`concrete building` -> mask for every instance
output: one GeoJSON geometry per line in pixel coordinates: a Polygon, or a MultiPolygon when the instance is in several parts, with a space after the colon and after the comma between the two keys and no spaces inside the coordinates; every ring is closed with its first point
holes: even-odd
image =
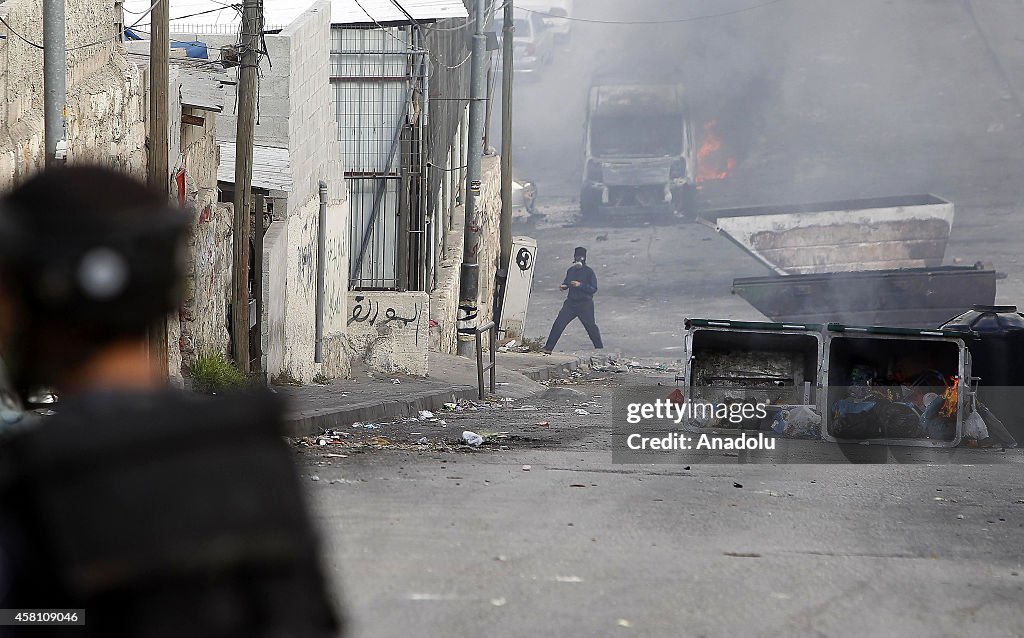
{"type": "MultiPolygon", "coordinates": [[[[333,378],[350,374],[351,350],[346,336],[348,249],[348,196],[340,158],[340,145],[332,139],[333,125],[328,79],[329,62],[330,2],[267,2],[265,52],[261,62],[253,185],[256,203],[264,202],[266,207],[256,212],[268,221],[265,234],[253,242],[261,248],[263,269],[250,287],[254,295],[259,292],[260,332],[253,341],[261,355],[260,366],[269,380],[309,382],[318,374],[333,378]],[[323,361],[315,361],[316,329],[317,263],[322,258],[326,263],[323,327],[323,361]],[[327,223],[322,229],[319,222],[321,181],[327,183],[327,223]],[[319,233],[326,235],[326,254],[318,255],[319,233]]],[[[172,22],[172,35],[176,40],[204,42],[212,52],[237,44],[237,11],[218,2],[211,5],[224,11],[207,14],[212,22],[192,24],[190,32],[182,32],[180,21],[172,22]]],[[[218,119],[216,135],[221,151],[218,176],[224,202],[233,198],[236,118],[234,85],[228,87],[224,112],[218,119]]],[[[236,77],[237,67],[228,71],[236,77]]]]}
{"type": "MultiPolygon", "coordinates": [[[[169,187],[171,194],[197,217],[189,248],[189,276],[185,301],[180,313],[168,318],[168,370],[171,378],[180,381],[183,371],[200,351],[226,351],[225,278],[230,282],[230,205],[217,204],[217,150],[213,136],[216,114],[223,109],[224,100],[216,73],[184,61],[172,67],[169,90],[169,187]]],[[[141,42],[127,48],[121,38],[123,16],[119,2],[89,2],[66,0],[68,61],[67,118],[68,162],[108,165],[145,180],[148,106],[147,75],[149,42],[141,42]]],[[[0,189],[7,189],[43,166],[42,52],[35,45],[42,41],[42,0],[10,0],[0,3],[0,16],[17,31],[0,40],[0,92],[7,107],[0,111],[0,189]]]]}
{"type": "MultiPolygon", "coordinates": [[[[455,352],[459,265],[462,257],[462,194],[466,179],[468,103],[470,66],[467,45],[474,21],[462,0],[405,0],[399,6],[387,0],[337,0],[332,4],[331,71],[335,111],[351,195],[349,337],[360,357],[373,367],[385,371],[427,375],[429,349],[451,353],[455,352]]],[[[480,258],[482,278],[480,305],[485,322],[490,319],[493,275],[498,255],[499,178],[497,161],[486,161],[483,202],[477,222],[485,237],[480,258]]]]}
{"type": "MultiPolygon", "coordinates": [[[[318,373],[330,377],[347,375],[355,362],[386,373],[427,374],[429,349],[454,353],[462,220],[461,202],[466,178],[469,75],[468,36],[473,22],[463,0],[404,0],[399,7],[388,0],[266,1],[265,37],[267,57],[262,63],[253,188],[265,203],[270,224],[263,239],[263,272],[259,274],[262,366],[270,379],[309,381],[318,373]],[[328,235],[324,362],[313,362],[317,233],[328,235]],[[328,182],[328,225],[322,230],[318,224],[318,181],[328,182]]],[[[171,8],[173,38],[206,43],[212,52],[223,48],[230,57],[239,26],[238,10],[212,0],[192,0],[187,10],[171,8]]],[[[481,318],[489,320],[498,252],[499,180],[497,157],[486,157],[482,204],[473,223],[484,229],[481,263],[481,318]]],[[[228,201],[234,182],[234,96],[229,93],[225,112],[219,117],[217,136],[221,143],[220,185],[228,201]]],[[[147,0],[128,0],[132,10],[145,10],[147,0]]]]}

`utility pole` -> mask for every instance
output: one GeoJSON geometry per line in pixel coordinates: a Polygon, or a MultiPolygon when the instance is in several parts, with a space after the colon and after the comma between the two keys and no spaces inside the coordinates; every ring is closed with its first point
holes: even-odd
{"type": "MultiPolygon", "coordinates": [[[[151,14],[150,64],[149,69],[149,154],[147,166],[147,173],[149,186],[164,195],[168,195],[169,169],[168,149],[169,145],[169,95],[169,60],[170,46],[169,23],[169,0],[157,0],[151,14]]],[[[167,329],[167,319],[163,316],[150,327],[149,350],[151,362],[160,377],[166,379],[168,354],[167,329]]]]}
{"type": "Polygon", "coordinates": [[[236,364],[243,375],[250,372],[249,340],[249,288],[248,290],[251,194],[257,82],[258,49],[263,20],[263,0],[244,0],[238,90],[238,109],[236,139],[233,242],[232,299],[232,333],[233,353],[236,364]]]}
{"type": "Polygon", "coordinates": [[[512,157],[512,118],[514,63],[514,0],[506,0],[503,17],[502,109],[501,171],[500,255],[496,280],[494,305],[495,311],[494,321],[499,328],[503,306],[503,300],[510,267],[512,244],[512,182],[513,178],[512,157]]]}
{"type": "Polygon", "coordinates": [[[66,99],[66,39],[65,0],[43,0],[43,37],[44,109],[45,165],[49,167],[59,163],[57,158],[58,144],[64,140],[64,134],[66,99]]]}
{"type": "Polygon", "coordinates": [[[475,355],[475,334],[478,316],[480,227],[476,206],[481,189],[481,181],[484,127],[486,116],[486,78],[487,55],[485,29],[487,21],[487,0],[476,0],[476,26],[472,42],[471,93],[468,150],[463,261],[460,272],[460,289],[457,327],[458,331],[457,353],[461,356],[470,357],[475,355]]]}

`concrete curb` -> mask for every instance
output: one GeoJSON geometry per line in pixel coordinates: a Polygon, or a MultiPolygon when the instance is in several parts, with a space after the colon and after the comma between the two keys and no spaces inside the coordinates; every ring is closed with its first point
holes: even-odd
{"type": "Polygon", "coordinates": [[[455,402],[461,399],[478,400],[477,388],[469,386],[454,386],[456,387],[416,393],[396,399],[381,401],[366,401],[339,408],[333,408],[297,416],[286,416],[286,434],[293,437],[310,436],[322,433],[327,429],[344,427],[358,422],[370,423],[416,415],[422,410],[439,411],[445,403],[455,402]]]}
{"type": "MultiPolygon", "coordinates": [[[[447,388],[419,392],[383,401],[365,401],[341,407],[336,407],[319,410],[310,410],[301,415],[290,415],[286,417],[286,432],[288,436],[297,437],[317,435],[328,429],[345,427],[357,422],[370,423],[417,415],[422,410],[439,411],[444,405],[461,399],[478,401],[478,392],[475,386],[460,385],[447,388]]],[[[582,359],[536,367],[516,372],[534,381],[543,381],[567,375],[576,370],[582,365],[582,359]]]]}
{"type": "Polygon", "coordinates": [[[517,372],[536,382],[547,381],[551,379],[564,377],[581,368],[583,364],[583,359],[578,357],[574,361],[570,361],[540,366],[535,368],[521,369],[517,370],[517,372]]]}

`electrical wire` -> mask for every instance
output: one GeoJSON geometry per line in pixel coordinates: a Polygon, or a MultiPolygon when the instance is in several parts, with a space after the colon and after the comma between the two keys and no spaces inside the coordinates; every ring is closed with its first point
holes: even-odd
{"type": "Polygon", "coordinates": [[[677,24],[736,15],[783,2],[784,0],[769,0],[762,3],[726,12],[696,16],[685,18],[648,21],[623,21],[590,19],[556,15],[545,11],[517,7],[517,10],[544,16],[550,18],[583,23],[610,25],[643,26],[677,24]]]}
{"type": "Polygon", "coordinates": [[[28,45],[37,49],[42,50],[44,49],[44,47],[28,39],[10,26],[2,16],[0,16],[0,24],[2,24],[13,34],[18,38],[28,45]]]}
{"type": "MultiPolygon", "coordinates": [[[[117,33],[112,36],[84,44],[66,48],[67,52],[75,51],[110,42],[122,36],[124,32],[134,29],[139,26],[143,19],[153,11],[160,2],[169,1],[167,0],[156,0],[147,11],[143,12],[135,22],[128,26],[124,27],[117,33]]],[[[39,50],[45,50],[44,46],[30,40],[14,29],[10,25],[3,17],[0,17],[0,24],[2,24],[14,35],[28,45],[39,50]]],[[[233,8],[238,5],[226,5],[220,8],[208,10],[185,16],[176,19],[181,19],[221,11],[228,8],[233,8]]],[[[143,27],[151,25],[146,23],[143,27]]],[[[139,29],[142,34],[146,32],[139,29]]]]}

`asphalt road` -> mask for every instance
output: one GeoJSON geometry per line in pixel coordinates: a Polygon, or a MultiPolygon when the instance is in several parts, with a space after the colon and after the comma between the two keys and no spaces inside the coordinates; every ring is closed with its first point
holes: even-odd
{"type": "MultiPolygon", "coordinates": [[[[913,0],[815,1],[785,0],[726,18],[660,26],[576,24],[573,41],[539,79],[516,81],[513,163],[518,177],[538,183],[540,208],[550,217],[537,228],[516,229],[539,240],[538,269],[527,329],[532,336],[544,337],[565,295],[557,290],[577,244],[588,246],[601,288],[595,303],[607,347],[633,355],[672,356],[681,349],[680,329],[683,317],[763,319],[757,311],[730,293],[733,278],[768,274],[766,269],[725,239],[698,225],[581,227],[574,220],[580,183],[586,94],[591,82],[626,76],[685,83],[698,128],[713,120],[723,144],[721,155],[736,159],[736,167],[726,179],[706,184],[700,196],[705,208],[831,200],[931,192],[955,202],[957,214],[946,263],[987,261],[1009,277],[999,282],[1000,303],[1024,302],[1024,267],[1018,251],[1024,224],[1019,208],[1024,196],[1024,126],[1018,78],[1024,77],[1024,46],[1011,25],[1024,20],[1024,4],[1007,0],[985,3],[913,0]]],[[[750,0],[624,3],[590,0],[579,9],[585,17],[606,20],[679,19],[751,6],[750,0]]],[[[558,348],[585,353],[591,346],[579,323],[570,325],[558,348]]]]}
{"type": "MultiPolygon", "coordinates": [[[[384,424],[372,433],[396,444],[387,449],[341,446],[299,449],[312,504],[328,547],[328,571],[341,588],[339,598],[352,620],[352,636],[766,636],[1024,636],[1024,489],[1020,481],[1024,455],[1015,451],[967,450],[958,453],[958,464],[821,465],[817,464],[762,464],[753,456],[720,456],[715,462],[689,465],[619,465],[609,462],[611,392],[648,379],[597,373],[598,381],[567,386],[572,394],[512,402],[501,409],[438,414],[448,427],[436,423],[384,424]],[[505,436],[476,449],[455,445],[463,430],[505,436]],[[409,445],[426,434],[430,445],[409,445]]],[[[812,462],[823,443],[798,442],[801,452],[790,457],[812,462]]],[[[893,457],[904,461],[920,452],[892,448],[893,457]]]]}

